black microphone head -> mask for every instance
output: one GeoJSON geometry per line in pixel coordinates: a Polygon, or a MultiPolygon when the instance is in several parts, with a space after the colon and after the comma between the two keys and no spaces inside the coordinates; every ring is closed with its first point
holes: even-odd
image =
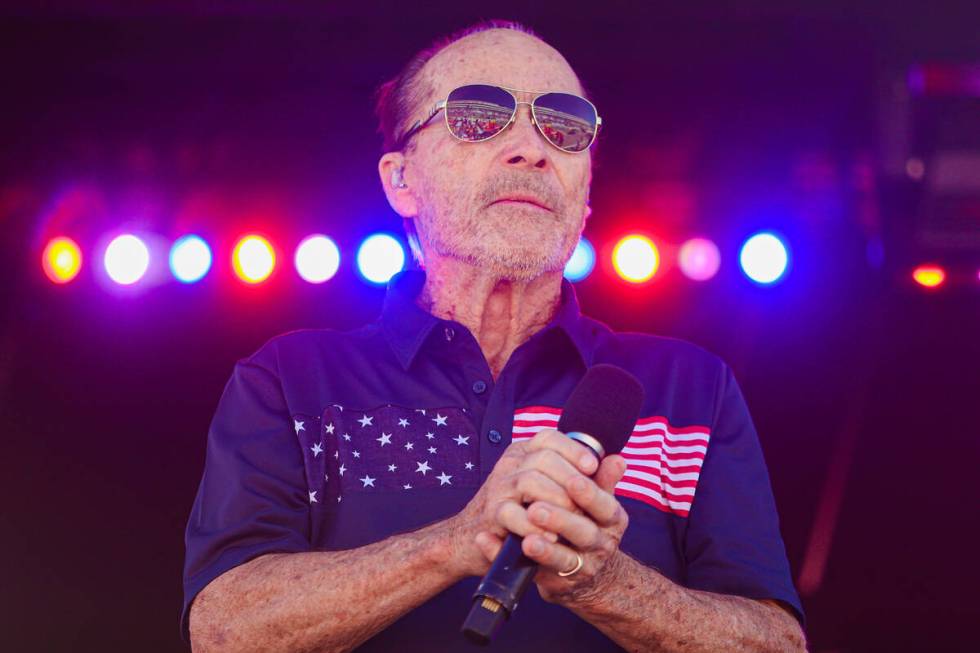
{"type": "Polygon", "coordinates": [[[564,433],[579,432],[590,435],[601,443],[607,454],[619,453],[629,439],[640,413],[644,396],[643,387],[636,377],[619,367],[608,364],[598,364],[588,369],[571,394],[564,407],[558,423],[558,430],[564,433]]]}

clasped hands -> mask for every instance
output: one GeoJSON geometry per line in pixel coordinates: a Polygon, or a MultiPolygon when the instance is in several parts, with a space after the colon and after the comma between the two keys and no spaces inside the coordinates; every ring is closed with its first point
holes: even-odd
{"type": "Polygon", "coordinates": [[[523,537],[522,552],[540,565],[534,580],[542,599],[570,607],[590,601],[615,584],[620,557],[619,544],[628,525],[627,513],[614,496],[613,489],[625,472],[626,464],[621,455],[608,455],[600,462],[582,445],[553,429],[544,429],[529,440],[514,442],[506,449],[483,485],[466,507],[453,519],[454,549],[467,575],[485,576],[509,532],[523,537]],[[583,563],[577,572],[563,577],[558,572],[568,572],[578,565],[578,553],[583,563]]]}

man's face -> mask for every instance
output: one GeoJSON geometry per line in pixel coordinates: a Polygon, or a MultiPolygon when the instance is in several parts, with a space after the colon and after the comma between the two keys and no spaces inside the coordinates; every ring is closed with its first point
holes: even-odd
{"type": "MultiPolygon", "coordinates": [[[[561,271],[579,239],[587,213],[587,197],[591,176],[591,154],[568,154],[547,143],[531,122],[529,106],[520,104],[515,123],[492,139],[479,143],[464,143],[449,135],[442,115],[413,137],[415,147],[406,151],[406,174],[417,207],[416,226],[427,260],[432,254],[459,259],[508,279],[531,279],[547,271],[561,271]]],[[[551,47],[523,33],[502,29],[477,33],[456,42],[436,55],[421,72],[419,82],[428,93],[410,118],[409,124],[420,118],[453,89],[464,84],[483,82],[513,88],[540,91],[561,91],[583,94],[579,81],[563,57],[551,47]]],[[[518,93],[518,101],[530,101],[532,96],[518,93]]]]}

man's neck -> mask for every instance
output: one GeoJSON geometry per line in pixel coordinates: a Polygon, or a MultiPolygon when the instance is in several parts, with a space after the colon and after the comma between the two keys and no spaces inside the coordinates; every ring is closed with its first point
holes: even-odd
{"type": "Polygon", "coordinates": [[[432,257],[426,263],[426,282],[418,297],[418,304],[436,317],[457,321],[467,327],[477,340],[490,368],[492,376],[496,380],[515,349],[525,342],[551,320],[560,302],[562,272],[549,272],[530,280],[513,280],[455,259],[432,257]]]}

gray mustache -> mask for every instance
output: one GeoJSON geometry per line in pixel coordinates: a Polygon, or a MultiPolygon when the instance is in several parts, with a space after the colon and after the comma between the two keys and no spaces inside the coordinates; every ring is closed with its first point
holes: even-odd
{"type": "Polygon", "coordinates": [[[562,202],[562,194],[543,178],[524,175],[499,175],[489,179],[480,190],[477,197],[484,207],[502,197],[515,194],[528,194],[537,198],[553,210],[560,209],[562,202]]]}

